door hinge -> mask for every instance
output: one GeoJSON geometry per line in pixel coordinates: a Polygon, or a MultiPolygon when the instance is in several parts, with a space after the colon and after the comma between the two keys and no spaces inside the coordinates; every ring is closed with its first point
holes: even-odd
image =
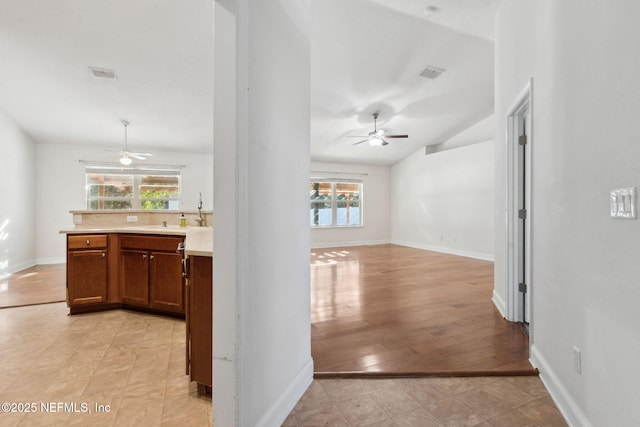
{"type": "Polygon", "coordinates": [[[518,139],[519,145],[523,146],[527,144],[527,136],[525,133],[524,135],[520,135],[518,139]]]}
{"type": "Polygon", "coordinates": [[[518,215],[519,219],[526,219],[527,217],[527,213],[526,209],[521,209],[518,211],[518,215]]]}
{"type": "Polygon", "coordinates": [[[527,293],[527,284],[525,283],[519,283],[519,292],[527,293]]]}

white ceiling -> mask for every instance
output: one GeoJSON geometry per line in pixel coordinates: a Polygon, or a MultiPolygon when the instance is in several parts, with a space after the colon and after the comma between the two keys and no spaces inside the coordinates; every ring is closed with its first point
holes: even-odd
{"type": "Polygon", "coordinates": [[[194,152],[211,152],[213,109],[213,37],[212,24],[213,2],[209,0],[111,0],[107,1],[89,0],[0,0],[0,105],[35,141],[47,143],[91,144],[119,149],[123,145],[124,133],[121,120],[131,121],[128,130],[129,148],[149,150],[176,150],[194,152]],[[114,80],[97,79],[89,73],[90,66],[116,70],[118,78],[114,80]]]}
{"type": "Polygon", "coordinates": [[[410,16],[415,17],[467,34],[490,41],[494,41],[494,17],[502,0],[370,0],[410,16]],[[428,8],[436,8],[429,16],[424,11],[428,8]]]}
{"type": "MultiPolygon", "coordinates": [[[[48,143],[88,144],[119,149],[123,143],[122,119],[129,120],[129,146],[135,150],[183,151],[211,153],[213,133],[213,59],[212,0],[193,0],[182,2],[171,0],[55,0],[0,0],[0,106],[37,142],[48,143]],[[117,80],[98,80],[89,73],[90,66],[116,70],[117,80]]],[[[497,0],[313,0],[311,38],[311,152],[313,160],[383,164],[393,164],[422,146],[439,144],[493,113],[493,45],[490,41],[497,0]],[[354,146],[349,134],[366,135],[373,127],[371,113],[380,112],[379,126],[395,133],[409,134],[409,139],[396,139],[388,146],[376,149],[365,144],[354,146]],[[429,80],[417,75],[428,65],[447,69],[437,80],[429,80]],[[439,10],[429,17],[422,12],[430,4],[439,10]]]]}

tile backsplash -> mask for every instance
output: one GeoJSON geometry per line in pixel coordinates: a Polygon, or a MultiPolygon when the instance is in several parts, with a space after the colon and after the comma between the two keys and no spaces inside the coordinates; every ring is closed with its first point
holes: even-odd
{"type": "MultiPolygon", "coordinates": [[[[187,222],[187,226],[197,226],[195,219],[198,218],[198,211],[165,211],[131,210],[95,211],[85,211],[69,211],[73,216],[73,222],[76,229],[87,229],[105,227],[114,227],[161,225],[165,221],[170,225],[179,225],[180,221],[180,214],[184,212],[187,222]]],[[[202,214],[205,219],[204,226],[213,226],[213,212],[203,210],[202,214]]]]}

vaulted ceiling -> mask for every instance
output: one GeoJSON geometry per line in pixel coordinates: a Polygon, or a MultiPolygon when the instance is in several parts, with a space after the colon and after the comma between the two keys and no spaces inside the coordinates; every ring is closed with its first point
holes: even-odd
{"type": "MultiPolygon", "coordinates": [[[[124,141],[121,120],[129,120],[129,145],[134,149],[211,153],[213,133],[213,61],[212,0],[171,1],[89,0],[0,0],[0,106],[35,140],[42,143],[86,144],[119,149],[124,141]],[[115,70],[116,79],[95,78],[88,67],[115,70]]],[[[384,164],[392,164],[422,146],[440,143],[493,113],[493,45],[491,41],[493,16],[499,0],[312,0],[311,55],[311,153],[314,160],[384,164]],[[394,140],[389,146],[375,149],[367,144],[351,145],[358,140],[347,135],[365,135],[373,129],[373,112],[380,112],[378,126],[396,133],[408,134],[410,138],[394,140]],[[446,70],[437,78],[432,80],[418,75],[428,65],[446,70]],[[424,13],[427,6],[432,6],[429,17],[424,13]]]]}
{"type": "Polygon", "coordinates": [[[496,1],[462,0],[454,1],[334,0],[312,1],[311,64],[311,153],[314,160],[392,164],[423,146],[441,143],[493,113],[493,43],[488,39],[492,33],[496,1]],[[366,135],[374,126],[372,116],[373,112],[379,112],[378,127],[397,134],[409,134],[409,139],[389,139],[390,144],[383,147],[371,147],[367,143],[352,145],[359,140],[350,135],[366,135]],[[456,24],[465,29],[464,19],[470,15],[464,12],[475,11],[476,22],[465,32],[451,26],[456,24]],[[419,75],[427,66],[445,70],[434,80],[419,75]],[[432,6],[433,12],[429,17],[424,12],[426,4],[432,6]]]}

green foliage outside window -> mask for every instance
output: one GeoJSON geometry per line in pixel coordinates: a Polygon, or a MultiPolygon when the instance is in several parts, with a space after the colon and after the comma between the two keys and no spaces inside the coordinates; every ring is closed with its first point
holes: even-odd
{"type": "Polygon", "coordinates": [[[141,205],[141,209],[145,210],[164,209],[168,209],[169,204],[169,200],[161,200],[164,199],[175,198],[179,194],[177,191],[161,190],[140,190],[141,205]]]}

